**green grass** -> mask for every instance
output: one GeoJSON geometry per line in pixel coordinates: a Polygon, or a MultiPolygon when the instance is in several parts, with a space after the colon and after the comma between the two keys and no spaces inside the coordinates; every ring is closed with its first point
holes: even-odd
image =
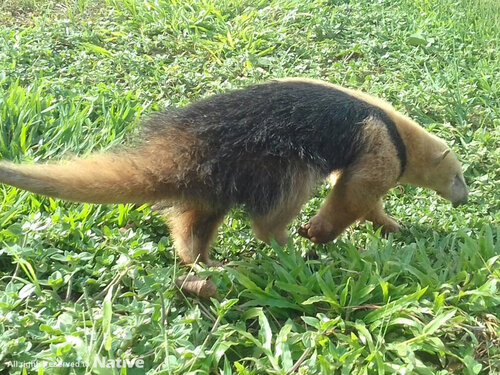
{"type": "Polygon", "coordinates": [[[317,247],[298,237],[294,228],[312,215],[328,190],[324,186],[308,204],[292,228],[293,238],[285,249],[263,245],[252,237],[247,219],[241,210],[234,210],[222,226],[213,249],[215,258],[227,262],[224,269],[196,269],[198,275],[212,277],[218,288],[218,300],[204,301],[180,294],[173,280],[190,269],[178,266],[167,231],[160,218],[147,207],[71,204],[22,192],[3,185],[0,190],[0,372],[15,374],[392,374],[500,374],[500,21],[500,7],[494,0],[387,0],[383,1],[115,0],[100,1],[80,0],[6,0],[0,3],[0,152],[3,160],[38,161],[109,148],[132,137],[140,118],[156,110],[181,105],[212,94],[277,77],[302,76],[317,78],[360,89],[385,99],[449,143],[463,161],[466,179],[471,189],[469,205],[455,209],[428,190],[398,186],[387,197],[386,209],[404,225],[402,233],[384,239],[368,225],[357,225],[332,244],[317,247]],[[7,368],[8,361],[92,361],[97,358],[144,359],[144,369],[48,368],[41,370],[7,368]],[[305,257],[313,248],[319,259],[305,257]]]}

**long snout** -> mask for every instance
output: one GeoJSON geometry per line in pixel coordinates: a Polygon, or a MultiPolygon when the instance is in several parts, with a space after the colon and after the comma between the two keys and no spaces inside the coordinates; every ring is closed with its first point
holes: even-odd
{"type": "Polygon", "coordinates": [[[455,208],[461,205],[463,205],[467,203],[468,201],[468,194],[466,194],[463,198],[452,202],[453,207],[455,208]]]}
{"type": "Polygon", "coordinates": [[[456,176],[454,181],[452,185],[451,194],[451,200],[453,207],[457,207],[461,205],[466,204],[468,201],[468,189],[463,179],[458,176],[456,176]]]}

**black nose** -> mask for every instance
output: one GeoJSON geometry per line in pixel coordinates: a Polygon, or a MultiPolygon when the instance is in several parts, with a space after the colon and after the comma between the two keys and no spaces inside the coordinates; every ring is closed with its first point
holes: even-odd
{"type": "Polygon", "coordinates": [[[465,196],[464,198],[453,202],[452,204],[454,208],[458,207],[458,206],[466,204],[468,201],[468,196],[465,196]]]}

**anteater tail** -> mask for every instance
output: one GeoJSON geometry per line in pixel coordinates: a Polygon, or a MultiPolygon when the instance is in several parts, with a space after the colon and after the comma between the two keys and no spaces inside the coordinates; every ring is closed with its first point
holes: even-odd
{"type": "Polygon", "coordinates": [[[113,154],[101,154],[93,155],[87,158],[79,158],[63,162],[31,165],[23,164],[19,165],[6,162],[0,162],[0,182],[39,194],[71,201],[102,204],[115,203],[144,203],[165,199],[168,193],[173,194],[173,191],[166,191],[170,186],[165,181],[165,176],[159,176],[158,169],[155,165],[152,154],[147,152],[141,153],[130,153],[121,152],[113,154]]]}

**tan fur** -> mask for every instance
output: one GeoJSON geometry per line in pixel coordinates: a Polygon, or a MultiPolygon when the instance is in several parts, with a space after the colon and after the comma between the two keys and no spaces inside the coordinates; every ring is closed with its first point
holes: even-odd
{"type": "Polygon", "coordinates": [[[400,227],[395,220],[390,217],[390,216],[386,214],[383,208],[383,203],[381,198],[376,204],[374,208],[365,215],[361,220],[362,221],[368,220],[372,222],[375,228],[381,228],[384,234],[392,233],[396,233],[400,231],[400,227]]]}
{"type": "Polygon", "coordinates": [[[183,180],[185,174],[196,161],[196,153],[190,158],[178,156],[180,149],[193,149],[202,152],[198,146],[198,141],[179,132],[168,138],[159,137],[152,142],[138,149],[129,150],[125,149],[115,153],[98,154],[83,158],[76,158],[66,161],[32,165],[26,164],[19,165],[7,162],[0,162],[0,170],[2,177],[2,182],[8,184],[40,194],[67,200],[100,204],[123,203],[145,203],[160,200],[175,200],[183,194],[179,187],[179,181],[183,180]]]}
{"type": "Polygon", "coordinates": [[[216,233],[218,227],[222,221],[225,213],[219,213],[198,208],[191,208],[179,206],[174,206],[168,211],[167,218],[167,223],[174,240],[174,246],[183,264],[191,264],[197,262],[202,262],[208,265],[215,265],[215,262],[211,261],[209,257],[209,247],[216,233]]]}

